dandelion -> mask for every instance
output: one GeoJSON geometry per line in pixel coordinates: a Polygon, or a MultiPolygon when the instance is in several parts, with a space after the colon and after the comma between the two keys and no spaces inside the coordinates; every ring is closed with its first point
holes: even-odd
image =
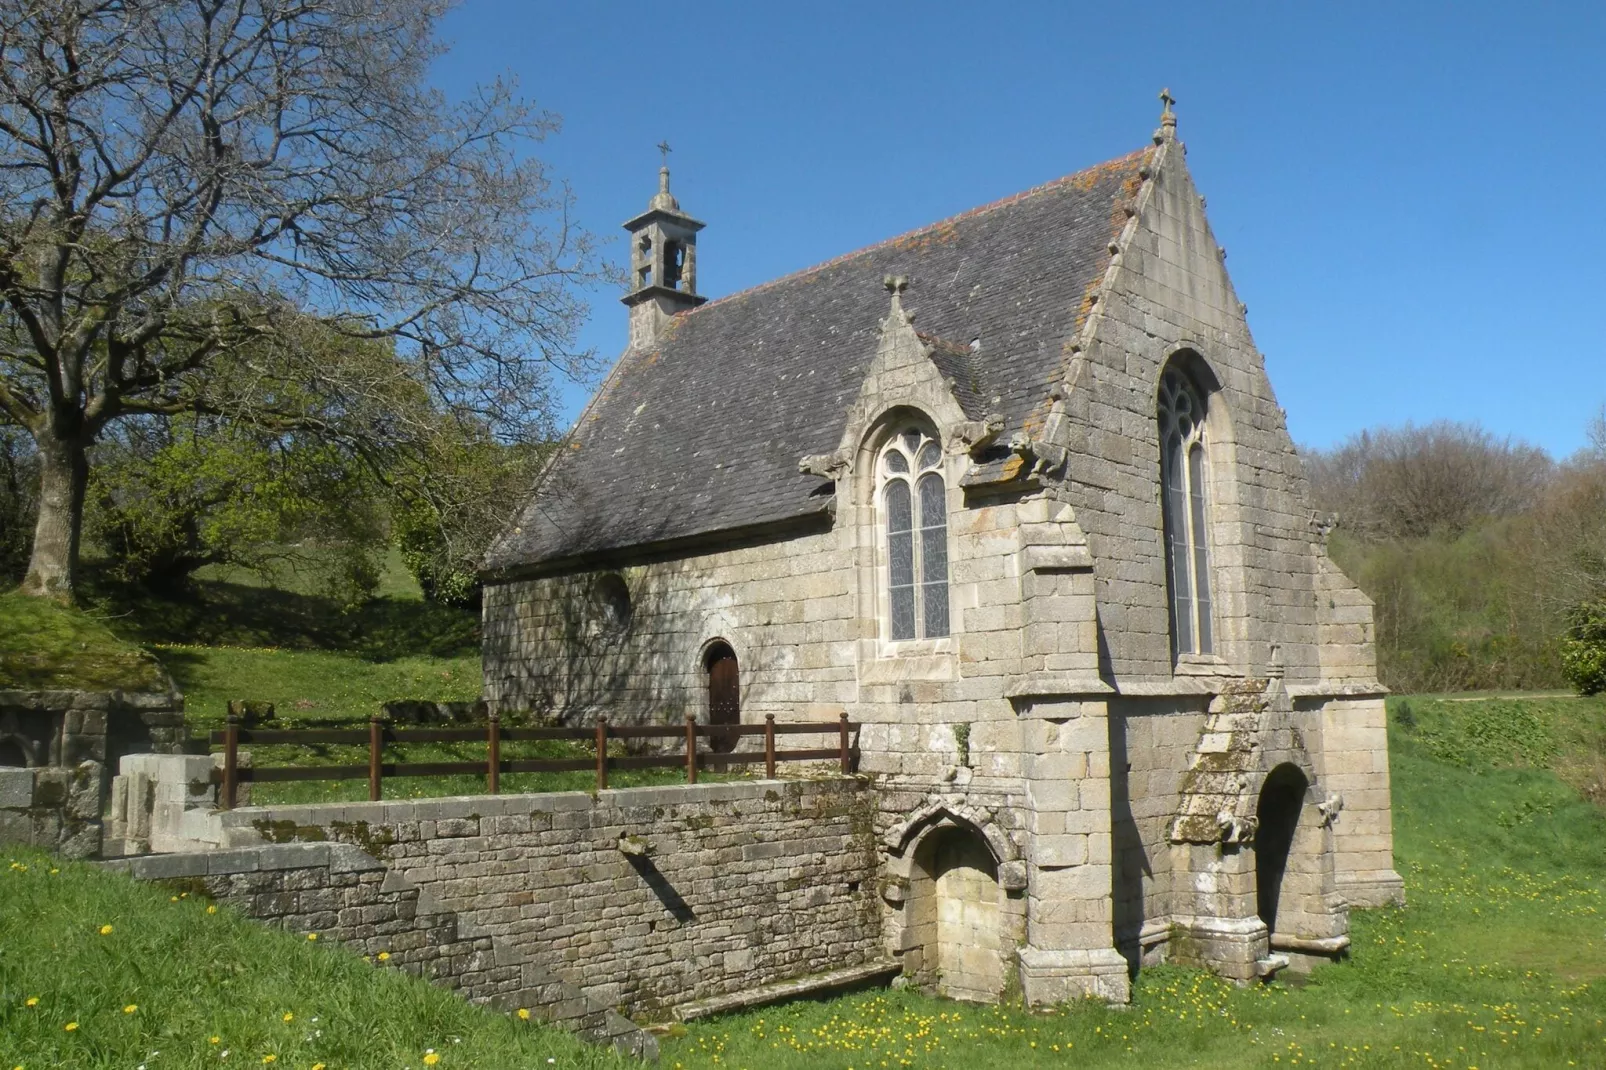
{"type": "Polygon", "coordinates": [[[294,1018],[294,1014],[290,1012],[286,1012],[282,1017],[282,1021],[286,1023],[292,1022],[294,1018]]]}
{"type": "Polygon", "coordinates": [[[277,1062],[277,1055],[270,1053],[263,1056],[262,1061],[263,1064],[269,1064],[277,1062]]]}
{"type": "Polygon", "coordinates": [[[110,935],[113,933],[114,929],[111,924],[103,924],[99,930],[99,934],[103,936],[110,935]]]}
{"type": "Polygon", "coordinates": [[[318,938],[318,934],[314,933],[308,933],[305,938],[309,941],[316,941],[318,938]]]}
{"type": "Polygon", "coordinates": [[[75,1021],[70,1021],[64,1027],[64,1031],[71,1032],[78,1030],[78,1023],[75,1021]]]}
{"type": "Polygon", "coordinates": [[[429,1049],[424,1056],[423,1061],[426,1066],[433,1066],[440,1062],[440,1055],[429,1049]]]}
{"type": "Polygon", "coordinates": [[[39,997],[30,997],[25,1000],[25,1006],[31,1008],[37,1006],[39,1002],[39,997]]]}
{"type": "Polygon", "coordinates": [[[317,1062],[312,1066],[311,1070],[325,1070],[325,1064],[321,1062],[317,1062]]]}
{"type": "Polygon", "coordinates": [[[530,1016],[530,1011],[526,1008],[520,1008],[517,1013],[518,1018],[522,1020],[529,1020],[530,1016]]]}
{"type": "Polygon", "coordinates": [[[212,905],[208,905],[206,912],[210,915],[215,915],[218,910],[217,906],[214,904],[212,905]]]}
{"type": "Polygon", "coordinates": [[[385,962],[391,958],[389,951],[381,951],[377,956],[378,961],[385,962]]]}
{"type": "Polygon", "coordinates": [[[213,1045],[218,1045],[220,1042],[220,1037],[215,1035],[209,1038],[209,1043],[213,1045]]]}
{"type": "Polygon", "coordinates": [[[133,1003],[123,1006],[123,1013],[126,1015],[134,1014],[138,1009],[137,1004],[131,1004],[133,1003]]]}

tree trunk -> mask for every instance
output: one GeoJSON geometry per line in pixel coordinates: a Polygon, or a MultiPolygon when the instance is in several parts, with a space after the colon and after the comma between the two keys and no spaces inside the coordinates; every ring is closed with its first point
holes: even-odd
{"type": "Polygon", "coordinates": [[[37,520],[29,567],[21,589],[25,594],[49,597],[71,604],[75,595],[88,468],[87,443],[76,433],[60,434],[48,427],[36,440],[39,453],[40,489],[37,520]]]}

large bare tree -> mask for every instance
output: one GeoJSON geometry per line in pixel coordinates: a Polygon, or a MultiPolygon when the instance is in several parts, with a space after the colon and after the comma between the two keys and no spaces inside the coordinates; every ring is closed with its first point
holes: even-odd
{"type": "Polygon", "coordinates": [[[588,372],[590,358],[573,347],[585,307],[575,289],[599,278],[590,241],[567,223],[569,196],[526,151],[555,127],[553,117],[530,108],[499,82],[453,104],[427,85],[427,67],[442,51],[434,32],[447,4],[434,0],[0,0],[0,410],[34,437],[40,470],[39,509],[25,591],[72,598],[90,446],[110,422],[133,415],[213,411],[274,426],[303,427],[349,405],[383,406],[384,397],[423,388],[442,410],[467,413],[508,435],[550,416],[554,375],[588,372]],[[398,360],[331,360],[329,345],[302,346],[309,314],[326,330],[382,343],[398,360]],[[315,412],[290,400],[310,390],[321,396],[315,412]]]}

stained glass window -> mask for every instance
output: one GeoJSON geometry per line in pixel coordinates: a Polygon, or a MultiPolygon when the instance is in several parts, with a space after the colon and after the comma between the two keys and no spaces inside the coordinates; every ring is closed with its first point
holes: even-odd
{"type": "Polygon", "coordinates": [[[1167,368],[1160,383],[1158,417],[1161,448],[1162,517],[1173,642],[1177,654],[1204,654],[1213,652],[1213,631],[1208,543],[1208,470],[1204,429],[1206,407],[1202,395],[1180,369],[1167,368]]]}
{"type": "Polygon", "coordinates": [[[946,485],[941,471],[942,451],[939,442],[922,430],[911,428],[898,433],[883,450],[881,503],[885,515],[890,637],[894,640],[943,637],[950,633],[946,523],[946,485]]]}

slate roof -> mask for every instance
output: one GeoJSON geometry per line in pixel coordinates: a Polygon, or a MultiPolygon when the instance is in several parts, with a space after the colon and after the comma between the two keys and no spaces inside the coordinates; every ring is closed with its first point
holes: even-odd
{"type": "Polygon", "coordinates": [[[516,525],[496,540],[484,564],[490,572],[822,514],[829,510],[833,485],[797,470],[800,456],[835,451],[877,345],[879,324],[889,310],[884,275],[908,277],[904,298],[968,415],[1004,414],[1003,436],[1041,424],[1051,387],[1063,377],[1066,344],[1076,336],[1109,259],[1108,245],[1119,233],[1149,150],[1143,150],[676,316],[655,349],[625,353],[572,431],[516,525]]]}

